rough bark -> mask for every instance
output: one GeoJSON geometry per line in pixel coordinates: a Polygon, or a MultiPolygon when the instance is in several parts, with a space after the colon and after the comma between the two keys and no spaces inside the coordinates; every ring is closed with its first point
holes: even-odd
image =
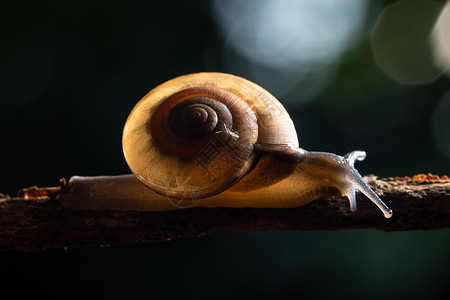
{"type": "Polygon", "coordinates": [[[394,212],[393,218],[385,219],[380,211],[362,194],[357,195],[359,208],[356,212],[350,212],[347,197],[318,199],[303,207],[284,209],[268,209],[195,208],[166,212],[137,212],[85,211],[73,210],[61,207],[55,198],[39,199],[9,198],[5,196],[0,201],[0,251],[31,251],[49,248],[66,248],[160,241],[166,241],[176,238],[201,236],[217,230],[225,230],[247,232],[256,232],[272,230],[279,231],[339,230],[344,229],[371,228],[390,231],[437,229],[450,228],[450,181],[411,181],[377,180],[375,176],[365,178],[375,191],[394,212]]]}

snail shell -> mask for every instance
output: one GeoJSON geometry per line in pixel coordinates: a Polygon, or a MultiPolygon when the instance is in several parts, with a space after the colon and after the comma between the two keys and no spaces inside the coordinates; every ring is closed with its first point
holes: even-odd
{"type": "Polygon", "coordinates": [[[71,177],[67,193],[60,195],[60,201],[63,206],[77,209],[159,211],[188,207],[294,207],[304,205],[322,196],[343,195],[348,197],[351,211],[356,210],[356,190],[360,191],[379,207],[387,219],[392,216],[392,212],[364,181],[354,166],[354,161],[365,159],[365,151],[354,151],[342,156],[324,152],[309,152],[299,148],[297,134],[292,121],[285,109],[270,93],[252,82],[236,76],[219,73],[198,73],[179,77],[163,83],[148,93],[132,110],[125,125],[123,135],[123,150],[125,158],[134,176],[130,175],[107,177],[71,177]]]}
{"type": "Polygon", "coordinates": [[[145,185],[158,193],[169,197],[185,199],[196,199],[218,194],[238,182],[252,168],[255,158],[255,145],[261,149],[298,149],[298,141],[295,128],[288,114],[280,103],[268,91],[245,79],[231,75],[219,73],[199,73],[176,78],[162,84],[151,91],[137,104],[129,116],[124,129],[123,138],[123,151],[128,165],[137,178],[145,185]]]}

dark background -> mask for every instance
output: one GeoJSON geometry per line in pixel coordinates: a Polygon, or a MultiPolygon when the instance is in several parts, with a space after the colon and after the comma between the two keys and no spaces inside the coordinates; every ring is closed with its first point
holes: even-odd
{"type": "MultiPolygon", "coordinates": [[[[450,116],[450,103],[445,101],[450,79],[444,75],[420,84],[402,84],[377,66],[370,37],[383,9],[395,1],[368,1],[354,38],[329,65],[304,61],[304,68],[314,66],[305,79],[296,81],[297,72],[288,67],[281,68],[262,62],[256,63],[234,48],[225,24],[220,23],[217,2],[203,1],[3,1],[0,5],[0,192],[14,195],[17,189],[33,185],[44,186],[56,185],[61,177],[69,178],[73,175],[109,175],[130,173],[121,153],[121,133],[126,117],[138,100],[156,85],[179,75],[203,71],[220,71],[242,76],[264,86],[284,103],[296,124],[301,146],[306,149],[344,154],[355,149],[364,149],[368,154],[367,160],[356,165],[362,174],[374,173],[380,176],[409,176],[420,173],[450,174],[449,132],[445,122],[450,116]]],[[[370,299],[390,298],[429,299],[449,299],[450,230],[389,233],[369,230],[332,232],[270,232],[253,234],[229,232],[217,232],[204,237],[151,244],[63,250],[54,249],[33,253],[0,253],[1,294],[13,291],[18,295],[76,298],[212,298],[267,299],[288,297],[370,299]]],[[[313,28],[298,28],[314,32],[313,28]]]]}

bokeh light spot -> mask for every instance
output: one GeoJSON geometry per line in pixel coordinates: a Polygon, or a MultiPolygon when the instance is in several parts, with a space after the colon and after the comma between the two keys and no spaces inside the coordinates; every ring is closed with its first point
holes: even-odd
{"type": "Polygon", "coordinates": [[[432,40],[435,58],[435,60],[438,65],[443,71],[447,71],[450,76],[450,63],[450,2],[447,2],[438,19],[434,27],[432,34],[432,40]]]}
{"type": "Polygon", "coordinates": [[[212,7],[213,18],[221,28],[225,39],[225,48],[223,57],[229,72],[238,74],[257,82],[278,96],[285,94],[291,89],[301,86],[302,92],[301,98],[295,101],[306,101],[311,99],[318,93],[324,89],[334,73],[342,54],[350,47],[360,40],[360,33],[362,25],[365,19],[368,1],[356,0],[331,1],[327,0],[305,1],[287,0],[283,1],[269,0],[233,0],[225,1],[217,0],[212,7]]]}
{"type": "Polygon", "coordinates": [[[434,111],[431,121],[432,134],[435,145],[440,152],[450,161],[450,91],[444,95],[434,111]]]}
{"type": "Polygon", "coordinates": [[[433,1],[413,0],[406,0],[391,5],[384,10],[374,29],[372,36],[372,44],[374,56],[379,67],[400,84],[423,84],[431,82],[439,76],[441,72],[440,68],[435,64],[433,54],[433,49],[431,41],[431,32],[442,8],[441,4],[433,1]]]}

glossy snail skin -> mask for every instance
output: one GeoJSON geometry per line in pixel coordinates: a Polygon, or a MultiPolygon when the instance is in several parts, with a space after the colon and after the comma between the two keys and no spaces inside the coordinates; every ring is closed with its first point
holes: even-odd
{"type": "Polygon", "coordinates": [[[127,175],[107,177],[73,177],[69,183],[69,191],[59,197],[63,206],[78,209],[148,211],[162,211],[188,207],[268,207],[277,208],[302,206],[322,196],[348,196],[352,212],[356,209],[355,191],[359,190],[378,206],[388,219],[393,213],[370,188],[364,181],[353,165],[355,160],[362,160],[366,157],[364,151],[355,151],[343,156],[321,152],[309,152],[299,148],[297,134],[292,121],[283,106],[269,93],[257,85],[237,76],[219,73],[198,73],[175,78],[150,91],[133,109],[124,128],[123,147],[125,158],[134,175],[127,175]]]}

